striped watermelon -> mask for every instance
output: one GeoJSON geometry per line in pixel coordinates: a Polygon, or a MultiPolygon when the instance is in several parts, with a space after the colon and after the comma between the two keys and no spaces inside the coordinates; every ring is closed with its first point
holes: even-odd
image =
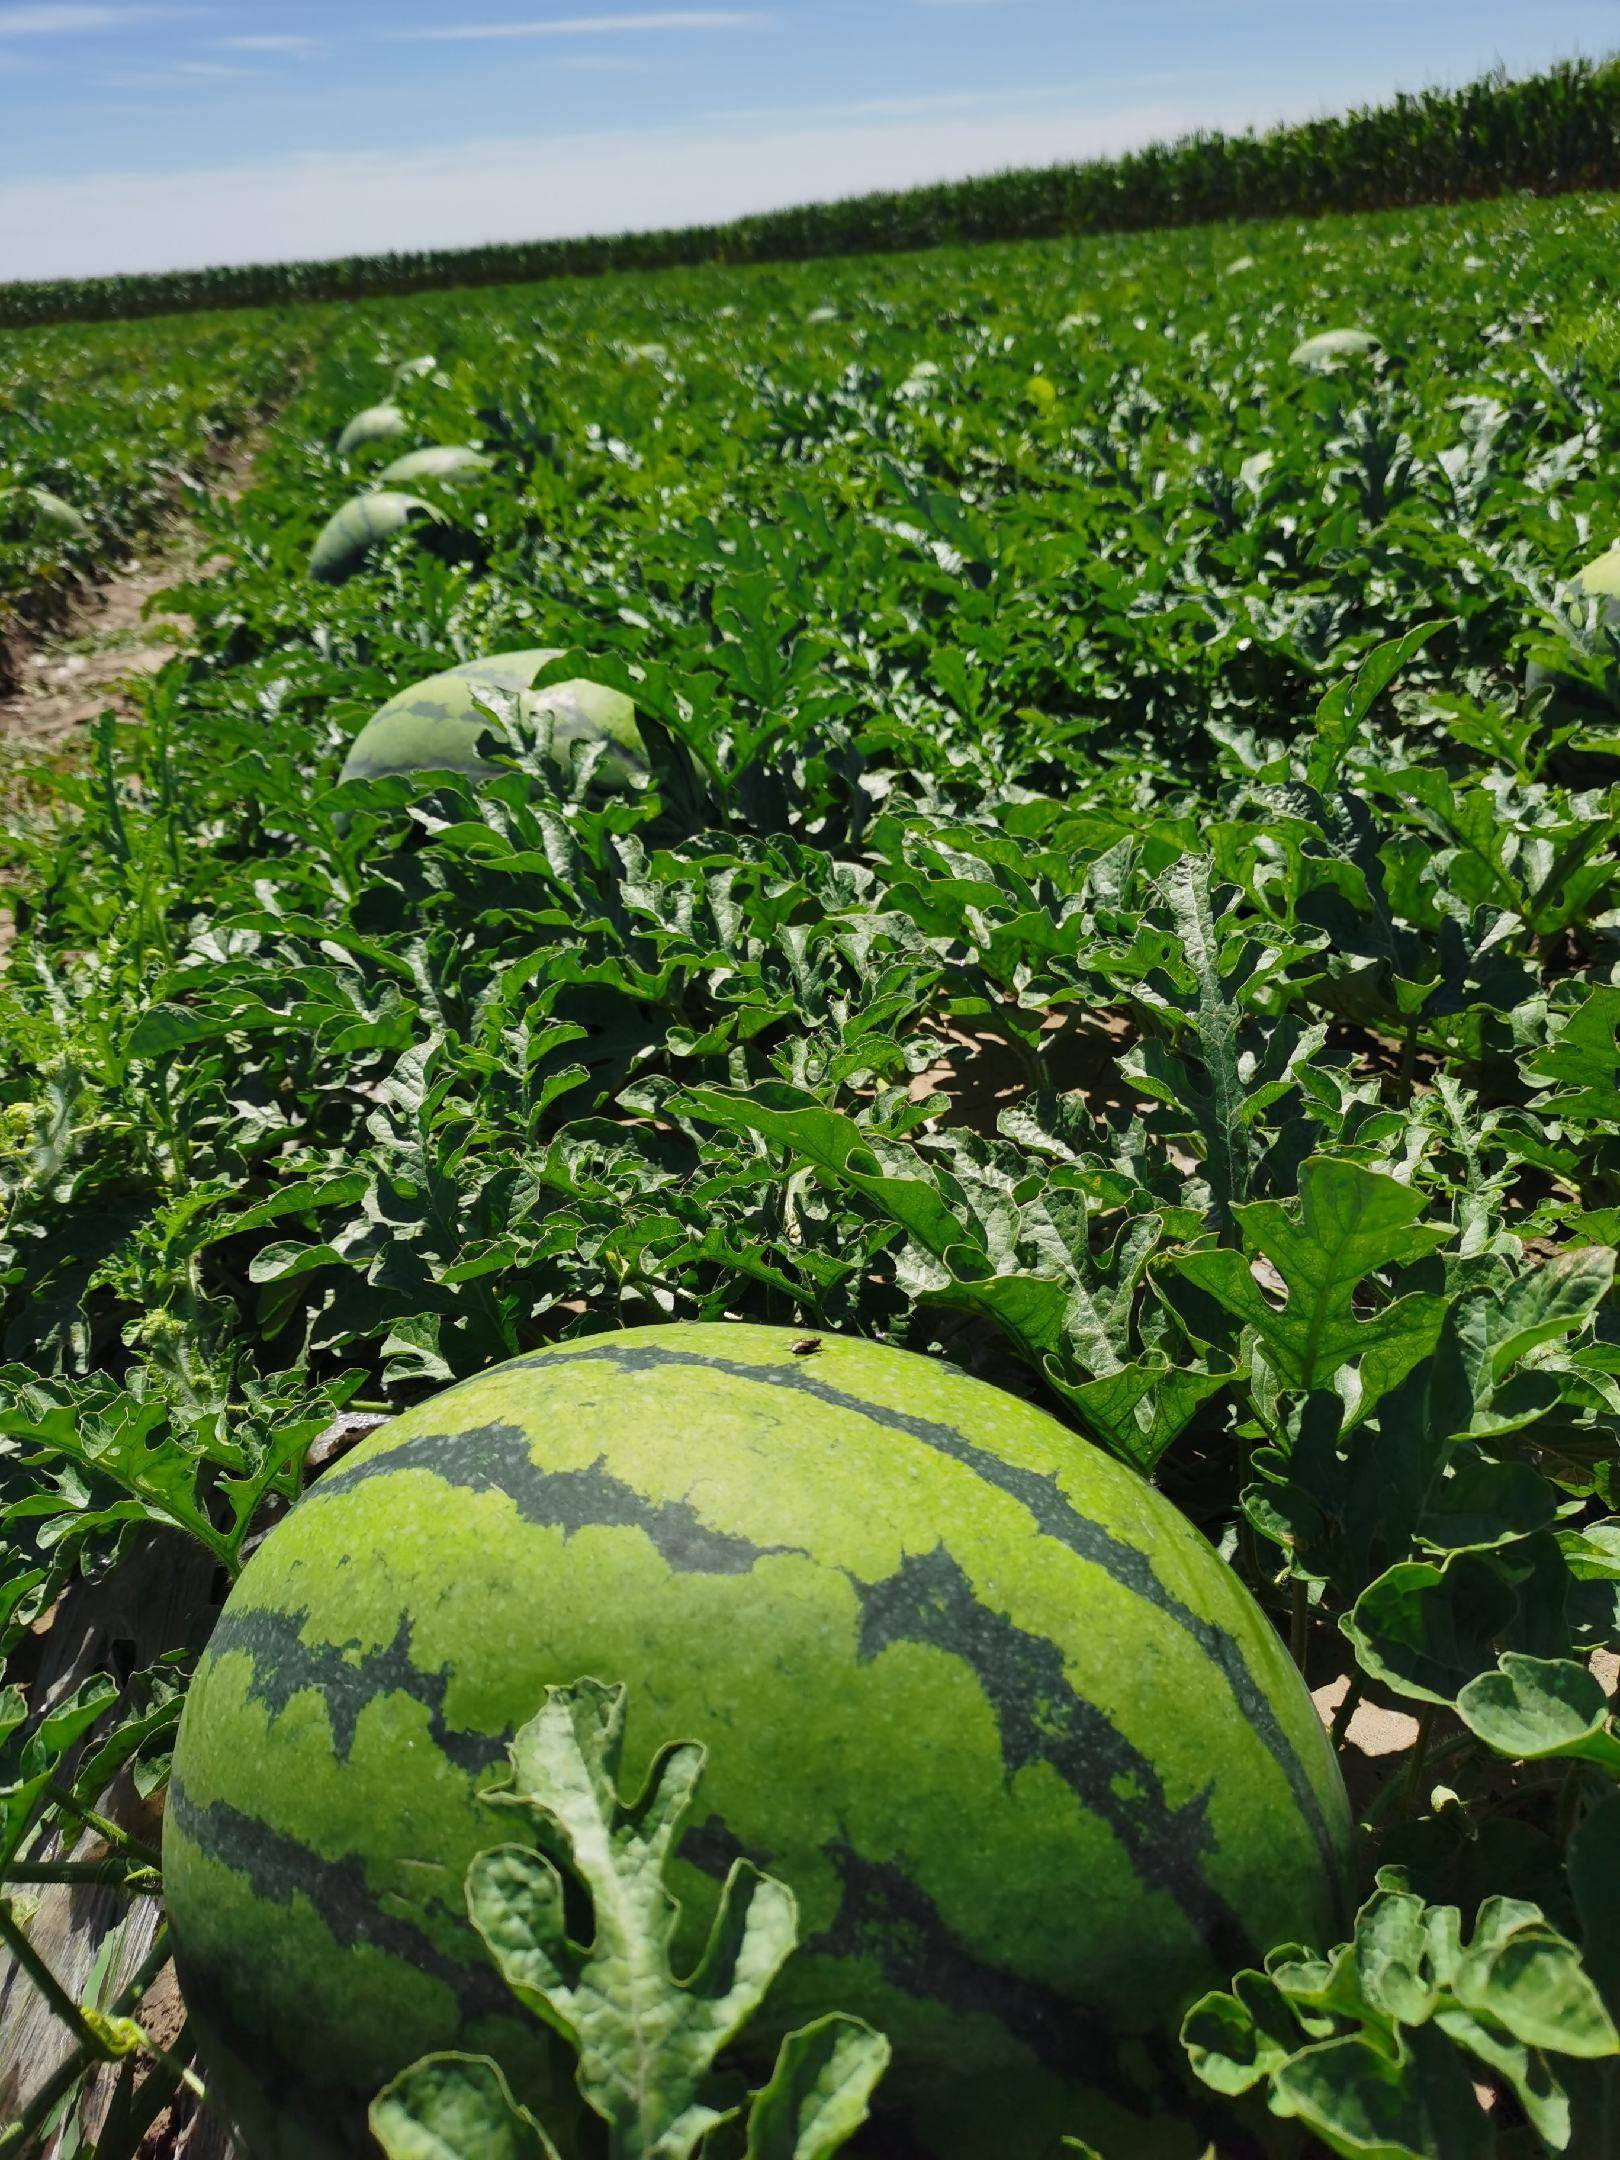
{"type": "Polygon", "coordinates": [[[1290,353],[1291,364],[1312,368],[1333,368],[1366,358],[1383,350],[1376,335],[1362,328],[1339,328],[1318,333],[1307,338],[1290,353]]]}
{"type": "Polygon", "coordinates": [[[406,415],[397,405],[386,403],[366,408],[353,416],[340,435],[337,445],[338,455],[346,456],[361,448],[377,443],[399,439],[410,431],[406,415]]]}
{"type": "MultiPolygon", "coordinates": [[[[433,769],[480,773],[493,769],[478,755],[478,742],[494,725],[477,693],[492,688],[511,694],[527,693],[544,666],[560,657],[560,649],[531,649],[480,657],[410,686],[382,705],[353,741],[340,776],[345,780],[433,769]]],[[[605,787],[621,786],[647,769],[631,700],[604,686],[582,680],[560,683],[534,695],[534,705],[554,715],[553,740],[559,751],[578,741],[604,737],[612,747],[597,773],[605,787]]]]}
{"type": "MultiPolygon", "coordinates": [[[[1555,662],[1532,660],[1526,672],[1527,695],[1546,688],[1554,691],[1545,715],[1550,726],[1593,725],[1603,728],[1612,739],[1606,747],[1610,760],[1620,753],[1620,741],[1615,741],[1616,709],[1620,704],[1620,681],[1609,669],[1606,692],[1560,670],[1555,662]]],[[[1598,626],[1612,634],[1620,634],[1620,542],[1579,570],[1570,585],[1575,597],[1599,601],[1598,626]]],[[[1560,776],[1575,782],[1598,785],[1608,774],[1601,772],[1580,774],[1564,772],[1560,776]]]]}
{"type": "Polygon", "coordinates": [[[406,453],[385,467],[377,478],[383,487],[409,487],[432,481],[455,483],[490,473],[494,469],[492,460],[469,445],[433,445],[406,453]]]}
{"type": "Polygon", "coordinates": [[[414,527],[443,523],[443,515],[425,500],[399,491],[382,490],[353,497],[334,514],[316,538],[309,561],[309,575],[320,582],[341,585],[357,573],[378,544],[414,527]]]}
{"type": "Polygon", "coordinates": [[[1130,2156],[1199,2150],[1173,2035],[1189,2000],[1279,1939],[1336,1940],[1342,1915],[1349,1812],[1331,1752],[1286,1652],[1238,1580],[1163,1498],[1040,1411],[929,1359],[836,1337],[804,1357],[786,1332],[755,1326],[673,1325],[565,1344],[490,1371],[399,1417],[321,1479],[245,1570],[198,1671],[179,1736],[165,1832],[166,1884],[183,1980],[213,2077],[262,2160],[365,2153],[364,2105],[386,2078],[423,2051],[448,2044],[493,2052],[554,2123],[565,2084],[483,1960],[460,1905],[468,1857],[505,1833],[473,1797],[548,1684],[588,1674],[629,1683],[628,1790],[665,1739],[699,1737],[711,1759],[677,1886],[691,1908],[740,1852],[788,1879],[800,1898],[803,1941],[754,2046],[832,2006],[865,2015],[896,2043],[873,2152],[951,2160],[1034,2160],[1065,2130],[1130,2156]]]}

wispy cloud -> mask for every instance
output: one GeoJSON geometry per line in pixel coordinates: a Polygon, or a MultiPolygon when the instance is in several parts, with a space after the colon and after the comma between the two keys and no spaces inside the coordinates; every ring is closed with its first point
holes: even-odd
{"type": "Polygon", "coordinates": [[[1053,109],[1084,122],[1120,107],[1122,92],[1196,90],[1199,86],[1242,82],[1243,70],[1198,67],[1139,72],[1111,77],[1105,84],[1080,80],[831,102],[711,109],[698,116],[707,123],[731,127],[858,122],[881,119],[921,121],[958,115],[990,119],[1009,112],[1049,117],[1053,109]]]}
{"type": "Polygon", "coordinates": [[[199,90],[205,87],[253,80],[254,71],[237,65],[203,60],[187,60],[159,69],[125,71],[101,77],[104,86],[121,90],[158,91],[181,89],[199,90]]]}
{"type": "Polygon", "coordinates": [[[458,24],[402,30],[390,33],[396,40],[412,42],[451,42],[537,39],[651,32],[698,32],[757,27],[771,20],[767,10],[752,8],[709,8],[568,17],[541,21],[488,24],[458,24]]]}
{"type": "Polygon", "coordinates": [[[164,8],[63,4],[23,6],[0,6],[0,37],[47,36],[70,35],[120,29],[172,14],[172,10],[164,8]]]}
{"type": "Polygon", "coordinates": [[[660,63],[649,58],[637,58],[616,54],[568,54],[556,57],[552,65],[571,72],[619,75],[658,73],[664,71],[660,63]]]}
{"type": "Polygon", "coordinates": [[[274,57],[306,58],[320,50],[319,41],[312,37],[295,34],[249,34],[225,37],[215,41],[222,49],[274,57]]]}

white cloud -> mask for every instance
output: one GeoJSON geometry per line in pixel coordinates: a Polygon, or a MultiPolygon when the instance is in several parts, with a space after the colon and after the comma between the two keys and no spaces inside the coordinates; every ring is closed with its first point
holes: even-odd
{"type": "Polygon", "coordinates": [[[308,57],[320,49],[318,41],[312,37],[295,34],[248,34],[222,38],[215,41],[223,49],[247,53],[298,58],[308,57]]]}
{"type": "Polygon", "coordinates": [[[0,183],[0,261],[11,278],[40,278],[463,245],[705,222],[808,201],[1001,169],[1109,154],[1192,129],[1299,117],[1235,98],[1149,103],[1111,111],[1023,110],[720,129],[710,120],[688,127],[471,142],[420,154],[382,152],[324,153],[271,164],[167,175],[102,173],[68,181],[0,183]]]}
{"type": "Polygon", "coordinates": [[[171,10],[140,7],[65,5],[0,6],[0,37],[65,35],[120,29],[170,14],[171,10]]]}
{"type": "Polygon", "coordinates": [[[707,31],[759,26],[771,18],[761,9],[714,8],[587,16],[518,23],[438,26],[392,32],[392,37],[403,42],[438,42],[535,39],[604,34],[670,31],[688,32],[707,31]]]}
{"type": "Polygon", "coordinates": [[[549,66],[573,72],[619,75],[636,75],[663,72],[659,63],[647,58],[637,58],[616,54],[567,54],[552,56],[548,61],[549,66]]]}
{"type": "MultiPolygon", "coordinates": [[[[910,96],[886,96],[824,103],[714,109],[699,116],[703,121],[726,126],[856,121],[876,118],[904,119],[963,114],[1030,114],[1056,104],[1070,115],[1097,110],[1096,83],[1056,82],[1035,89],[965,90],[910,96]]],[[[1132,89],[1178,87],[1243,80],[1242,71],[1199,69],[1160,71],[1110,79],[1109,90],[1113,97],[1132,89]]]]}
{"type": "Polygon", "coordinates": [[[198,90],[206,86],[251,79],[252,71],[235,65],[193,59],[159,69],[127,71],[102,76],[103,86],[122,90],[155,91],[178,89],[198,90]]]}

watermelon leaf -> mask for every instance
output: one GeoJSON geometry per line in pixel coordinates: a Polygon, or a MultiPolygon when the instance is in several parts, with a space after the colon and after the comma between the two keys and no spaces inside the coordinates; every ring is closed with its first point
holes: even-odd
{"type": "Polygon", "coordinates": [[[505,2160],[557,2160],[556,2148],[533,2117],[514,2100],[503,2073],[491,2059],[454,2053],[427,2056],[405,2070],[380,2093],[369,2110],[370,2127],[388,2160],[505,2160]]]}
{"type": "Polygon", "coordinates": [[[1519,1762],[1572,1757],[1593,1763],[1620,1777],[1620,1740],[1605,1692],[1588,1667],[1571,1659],[1541,1659],[1514,1652],[1502,1653],[1496,1672],[1482,1673],[1459,1691],[1456,1708],[1467,1727],[1498,1753],[1519,1762]]]}
{"type": "Polygon", "coordinates": [[[1447,1309],[1444,1298],[1416,1291],[1367,1310],[1366,1283],[1376,1272],[1417,1262],[1451,1237],[1448,1227],[1420,1223],[1424,1197],[1396,1179],[1351,1161],[1318,1155],[1301,1166],[1298,1212],[1274,1201],[1255,1202],[1234,1211],[1246,1251],[1201,1250],[1176,1258],[1174,1268],[1250,1328],[1270,1367],[1286,1388],[1306,1393],[1329,1386],[1346,1365],[1355,1364],[1360,1380],[1359,1407],[1363,1414],[1432,1350],[1447,1309]],[[1268,1262],[1285,1295],[1280,1305],[1256,1279],[1254,1263],[1268,1262]]]}
{"type": "MultiPolygon", "coordinates": [[[[717,2058],[761,2003],[797,1940],[797,1906],[790,1888],[742,1860],[732,1865],[704,1951],[689,1975],[677,1977],[669,1958],[679,1908],[665,1881],[703,1772],[705,1750],[689,1741],[663,1747],[639,1798],[626,1803],[617,1784],[625,1727],[625,1689],[589,1679],[548,1689],[542,1707],[510,1744],[511,1783],[483,1795],[489,1805],[527,1815],[544,1850],[512,1843],[476,1856],[467,1874],[468,1911],[502,1977],[522,2002],[575,2047],[580,2095],[607,2126],[608,2160],[691,2160],[740,2110],[712,2080],[717,2058]],[[567,1875],[588,1900],[592,1919],[588,1945],[569,1936],[567,1875]]],[[[747,2116],[747,2160],[829,2160],[861,2125],[890,2054],[888,2041],[858,2019],[835,2013],[785,2037],[771,2079],[755,2094],[747,2116]]],[[[371,2108],[371,2125],[391,2160],[555,2160],[541,2127],[516,2103],[493,2062],[454,2054],[426,2057],[383,2090],[371,2108]]]]}
{"type": "Polygon", "coordinates": [[[755,2096],[748,2119],[747,2160],[823,2160],[839,2151],[867,2117],[870,2098],[890,2059],[889,2043],[863,2021],[835,2013],[785,2037],[771,2079],[755,2096]]]}
{"type": "Polygon", "coordinates": [[[1296,1068],[1322,1048],[1326,1025],[1304,1026],[1290,1015],[1263,1019],[1256,1008],[1308,949],[1297,943],[1267,946],[1243,932],[1235,889],[1214,886],[1209,857],[1186,854],[1157,881],[1160,903],[1146,919],[1165,931],[1157,963],[1139,990],[1155,1026],[1168,1032],[1168,1043],[1148,1036],[1121,1059],[1121,1069],[1158,1107],[1148,1117],[1148,1129],[1166,1138],[1187,1137],[1196,1149],[1209,1196],[1212,1225],[1229,1238],[1235,1208],[1253,1196],[1268,1115],[1295,1090],[1296,1068]]]}
{"type": "Polygon", "coordinates": [[[1363,1592],[1341,1624],[1363,1668],[1398,1693],[1431,1703],[1451,1703],[1466,1685],[1488,1669],[1494,1660],[1496,1640],[1518,1611],[1514,1590],[1501,1569],[1485,1554],[1464,1550],[1440,1566],[1426,1561],[1402,1562],[1388,1569],[1363,1592]]]}
{"type": "Polygon", "coordinates": [[[1265,1970],[1240,1972],[1229,1991],[1208,1993],[1185,2016],[1181,2037],[1195,2075],[1224,2096],[1262,2089],[1274,2114],[1299,2121],[1328,2151],[1360,2160],[1485,2160],[1496,2149],[1487,2078],[1509,2088],[1546,2149],[1564,2151],[1577,2125],[1601,2136],[1596,2119],[1584,2124],[1578,2064],[1620,2057],[1620,2038],[1578,1950],[1528,1901],[1494,1897],[1483,1902],[1466,1943],[1458,1908],[1426,1904],[1388,1867],[1355,1919],[1351,1939],[1321,1958],[1290,1944],[1266,1957],[1265,1970]]]}
{"type": "Polygon", "coordinates": [[[1620,989],[1605,985],[1595,988],[1567,1019],[1551,1043],[1525,1059],[1526,1077],[1543,1082],[1548,1090],[1534,1105],[1543,1116],[1559,1119],[1566,1124],[1612,1126],[1617,1089],[1620,1085],[1620,989]]]}
{"type": "Polygon", "coordinates": [[[1444,625],[1441,619],[1419,624],[1399,639],[1382,642],[1362,661],[1355,674],[1338,683],[1318,704],[1307,766],[1307,783],[1323,795],[1334,785],[1374,703],[1405,666],[1444,625]]]}

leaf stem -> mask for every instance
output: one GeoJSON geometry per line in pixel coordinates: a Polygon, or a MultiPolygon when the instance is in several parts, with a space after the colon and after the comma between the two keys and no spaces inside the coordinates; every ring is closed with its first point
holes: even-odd
{"type": "Polygon", "coordinates": [[[1303,1675],[1305,1669],[1308,1645],[1309,1623],[1308,1586],[1302,1578],[1295,1577],[1291,1586],[1291,1614],[1290,1647],[1294,1663],[1303,1675]]]}
{"type": "MultiPolygon", "coordinates": [[[[88,2046],[84,2041],[45,2082],[14,2121],[0,2129],[0,2157],[24,2153],[48,2121],[53,2111],[74,2085],[95,2064],[107,2058],[99,2040],[88,2046]]],[[[168,1930],[161,1926],[149,1953],[114,2003],[112,2015],[125,2017],[134,2011],[169,1958],[168,1930]]],[[[5,1900],[0,1898],[0,1937],[10,1940],[3,1924],[11,1919],[5,1900]]],[[[51,1987],[61,1992],[52,1974],[51,1987]]],[[[28,1945],[29,1959],[38,1958],[28,1945]]],[[[32,1964],[24,1965],[32,1973],[32,1964]]]]}
{"type": "Polygon", "coordinates": [[[1419,1725],[1408,1775],[1404,1782],[1401,1812],[1403,1819],[1410,1817],[1416,1801],[1419,1785],[1427,1760],[1432,1729],[1437,1707],[1434,1703],[1425,1703],[1419,1718],[1419,1725]]]}
{"type": "Polygon", "coordinates": [[[97,1862],[13,1862],[3,1870],[3,1881],[19,1885],[89,1884],[126,1890],[133,1895],[156,1894],[161,1888],[161,1880],[156,1869],[143,1861],[127,1868],[115,1858],[97,1862]]]}
{"type": "Polygon", "coordinates": [[[79,1801],[70,1789],[54,1780],[47,1786],[50,1797],[65,1811],[111,1846],[150,1867],[161,1870],[161,1853],[93,1808],[79,1801]]]}
{"type": "Polygon", "coordinates": [[[61,2021],[72,2031],[82,2052],[99,2059],[104,2053],[102,2041],[85,2017],[82,2006],[74,2000],[36,1949],[13,1913],[9,1901],[0,1897],[0,1939],[61,2021]]]}

